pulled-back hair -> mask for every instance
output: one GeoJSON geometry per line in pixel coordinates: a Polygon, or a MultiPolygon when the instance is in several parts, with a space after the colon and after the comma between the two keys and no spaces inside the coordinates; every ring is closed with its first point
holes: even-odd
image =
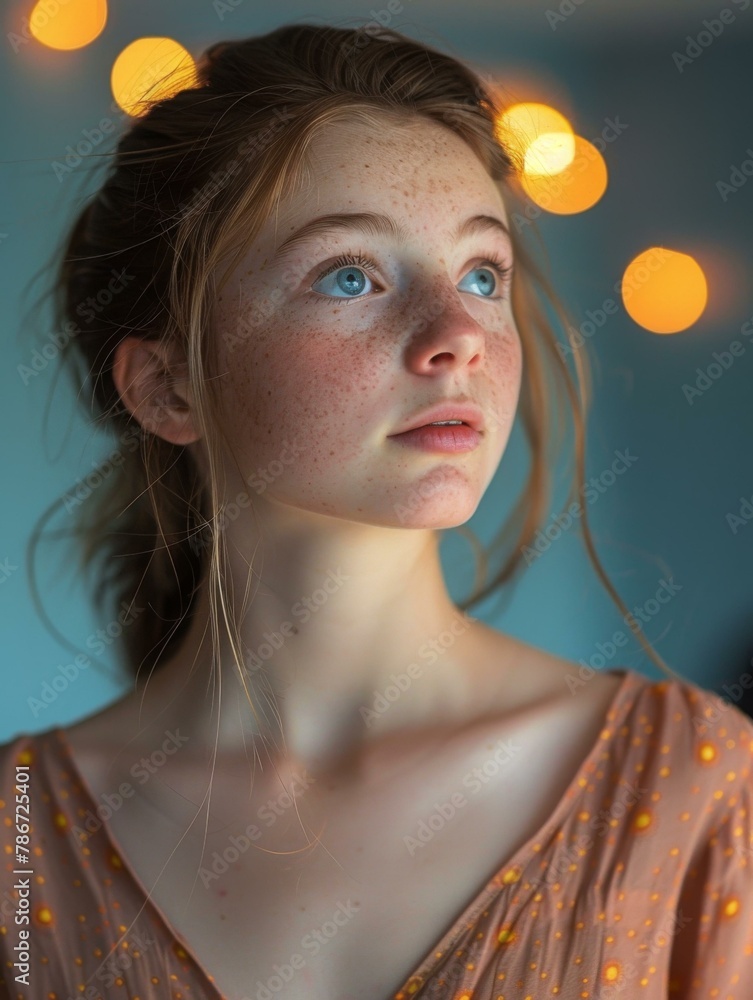
{"type": "MultiPolygon", "coordinates": [[[[433,121],[461,138],[479,158],[507,204],[515,204],[519,163],[500,130],[502,90],[453,58],[391,30],[293,24],[260,36],[212,44],[198,61],[198,83],[149,104],[120,137],[102,185],[66,233],[52,288],[56,326],[73,331],[60,354],[91,417],[120,440],[119,461],[91,494],[71,510],[82,572],[101,559],[95,603],[144,608],[122,634],[128,670],[135,675],[147,663],[150,670],[176,653],[187,630],[195,597],[208,576],[214,635],[223,622],[242,668],[241,640],[230,602],[224,598],[225,534],[221,529],[228,501],[220,481],[222,426],[211,313],[220,290],[280,200],[306,177],[309,144],[336,122],[359,120],[376,129],[433,121]],[[202,437],[207,467],[201,470],[190,450],[142,430],[121,400],[113,379],[114,351],[128,335],[182,346],[195,405],[195,427],[202,437]],[[115,275],[122,277],[117,293],[97,298],[115,275]],[[99,304],[81,324],[82,304],[93,297],[99,304]],[[226,268],[219,283],[214,276],[220,265],[226,268]]],[[[586,353],[573,344],[574,325],[542,269],[511,226],[515,262],[510,299],[523,350],[523,382],[518,406],[532,458],[528,479],[510,515],[486,554],[466,528],[478,558],[473,592],[458,605],[466,611],[514,579],[549,507],[550,470],[561,448],[567,408],[573,421],[575,464],[569,501],[577,501],[585,475],[585,422],[590,400],[590,374],[586,353]],[[576,388],[545,309],[547,300],[561,321],[571,346],[578,383],[576,388]],[[496,552],[507,553],[498,572],[489,574],[489,558],[496,552]]],[[[583,506],[582,525],[587,554],[603,584],[627,621],[628,611],[600,565],[583,506]]],[[[248,336],[275,305],[255,301],[246,320],[248,336]]],[[[630,626],[653,661],[670,676],[678,677],[653,649],[636,622],[630,626]]],[[[41,522],[62,502],[59,498],[42,516],[41,522]]],[[[39,540],[39,523],[30,546],[39,540]]]]}

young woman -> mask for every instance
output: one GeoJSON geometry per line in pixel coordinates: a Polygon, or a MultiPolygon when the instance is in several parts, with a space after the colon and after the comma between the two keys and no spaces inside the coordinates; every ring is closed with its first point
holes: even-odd
{"type": "MultiPolygon", "coordinates": [[[[6,997],[377,1000],[624,997],[743,1000],[753,995],[752,724],[737,708],[674,674],[639,637],[670,677],[659,684],[628,668],[585,674],[575,665],[474,620],[448,597],[438,554],[442,532],[469,521],[501,463],[518,408],[534,451],[531,478],[514,515],[522,527],[504,570],[472,595],[477,602],[511,577],[544,514],[555,386],[572,385],[533,289],[549,287],[510,224],[516,165],[495,127],[500,110],[490,90],[464,65],[397,33],[294,24],[258,38],[214,45],[203,57],[199,85],[153,105],[122,137],[111,172],[68,236],[59,277],[61,320],[77,323],[66,357],[83,365],[97,416],[121,435],[116,467],[78,508],[85,562],[104,553],[103,590],[129,609],[122,637],[137,682],[132,693],[76,725],[18,736],[0,749],[8,874],[1,945],[6,997]],[[22,857],[14,852],[16,793],[30,799],[29,884],[10,890],[22,857]],[[95,297],[115,273],[123,277],[105,306],[95,297]],[[24,953],[12,915],[20,906],[27,917],[24,953]],[[99,305],[83,323],[79,307],[92,297],[99,305]]],[[[571,387],[580,483],[583,479],[583,415],[571,387]]]]}

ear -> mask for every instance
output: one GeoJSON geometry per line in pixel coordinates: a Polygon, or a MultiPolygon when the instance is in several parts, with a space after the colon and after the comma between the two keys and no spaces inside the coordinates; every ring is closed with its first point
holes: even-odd
{"type": "Polygon", "coordinates": [[[115,385],[123,403],[144,429],[174,444],[186,445],[200,439],[192,418],[191,396],[185,357],[176,345],[168,345],[136,337],[126,337],[116,349],[112,374],[115,385]]]}

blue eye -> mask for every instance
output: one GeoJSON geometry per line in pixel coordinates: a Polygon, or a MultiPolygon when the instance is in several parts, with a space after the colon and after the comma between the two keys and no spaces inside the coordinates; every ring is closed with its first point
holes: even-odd
{"type": "MultiPolygon", "coordinates": [[[[335,288],[345,294],[341,295],[334,294],[338,298],[349,298],[364,297],[358,293],[363,292],[366,280],[371,281],[362,271],[371,269],[376,271],[377,265],[373,260],[359,252],[355,254],[347,254],[339,257],[323,272],[319,275],[314,284],[321,282],[326,277],[334,275],[335,288]]],[[[487,272],[492,271],[497,278],[493,282],[487,276],[473,282],[486,290],[482,297],[497,299],[504,298],[501,294],[496,296],[492,294],[512,275],[513,265],[506,265],[498,258],[489,258],[471,271],[487,272]]],[[[333,288],[324,293],[333,295],[333,288]]]]}
{"type": "Polygon", "coordinates": [[[481,272],[485,272],[493,271],[496,276],[495,280],[491,281],[488,276],[478,279],[473,283],[478,283],[481,288],[488,289],[489,293],[482,297],[495,298],[493,294],[498,285],[502,285],[505,279],[512,273],[512,267],[504,267],[500,261],[485,261],[489,266],[479,266],[472,269],[471,274],[475,271],[481,272]]]}
{"type": "Polygon", "coordinates": [[[337,258],[324,272],[319,275],[315,283],[315,285],[331,274],[335,274],[335,284],[338,289],[346,293],[344,296],[335,295],[334,297],[356,297],[348,293],[357,293],[363,291],[364,283],[362,271],[367,268],[376,270],[377,266],[373,260],[359,253],[357,254],[347,254],[337,258]]]}

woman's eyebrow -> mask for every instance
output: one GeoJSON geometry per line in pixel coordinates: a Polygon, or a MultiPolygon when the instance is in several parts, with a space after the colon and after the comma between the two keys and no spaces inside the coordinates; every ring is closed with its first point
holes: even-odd
{"type": "MultiPolygon", "coordinates": [[[[365,232],[371,235],[392,238],[400,246],[404,246],[410,238],[410,229],[387,214],[366,212],[368,213],[338,213],[321,216],[309,221],[288,237],[275,251],[270,262],[270,266],[289,256],[296,247],[315,238],[322,233],[334,230],[353,230],[365,232]]],[[[483,214],[479,214],[470,217],[460,223],[454,234],[455,241],[487,231],[495,231],[502,234],[511,245],[509,227],[499,217],[483,214]]]]}

